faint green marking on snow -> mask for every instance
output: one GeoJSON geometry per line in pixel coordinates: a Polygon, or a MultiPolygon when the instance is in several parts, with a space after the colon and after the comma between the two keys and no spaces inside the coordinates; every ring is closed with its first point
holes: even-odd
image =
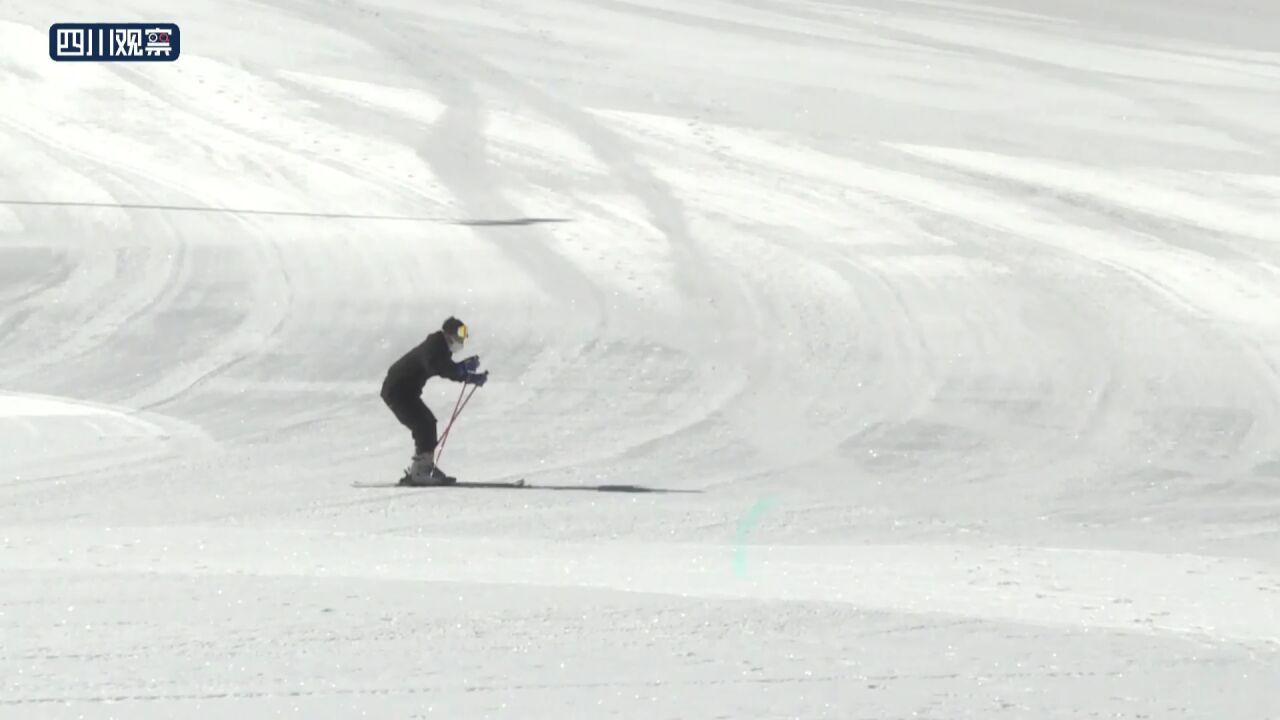
{"type": "Polygon", "coordinates": [[[761,516],[773,506],[774,502],[772,498],[765,498],[758,501],[749,508],[739,521],[735,545],[734,560],[735,574],[742,578],[746,573],[746,537],[761,516]]]}

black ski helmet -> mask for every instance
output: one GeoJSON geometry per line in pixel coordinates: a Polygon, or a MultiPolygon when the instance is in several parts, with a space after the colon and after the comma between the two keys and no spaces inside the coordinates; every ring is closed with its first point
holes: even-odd
{"type": "Polygon", "coordinates": [[[442,325],[442,329],[447,339],[454,341],[460,345],[467,339],[468,333],[467,327],[462,321],[455,317],[451,316],[446,319],[442,325]]]}

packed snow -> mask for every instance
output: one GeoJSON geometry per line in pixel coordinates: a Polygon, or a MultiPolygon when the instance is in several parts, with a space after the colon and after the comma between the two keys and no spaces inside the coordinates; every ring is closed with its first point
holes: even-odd
{"type": "MultiPolygon", "coordinates": [[[[1280,718],[1280,6],[1270,0],[1095,3],[1087,0],[258,0],[119,0],[106,11],[68,0],[0,0],[0,686],[4,720],[228,718],[635,718],[639,719],[1280,718]],[[471,397],[445,442],[440,467],[467,483],[526,480],[529,487],[356,487],[398,480],[413,444],[378,396],[386,366],[452,315],[464,320],[491,380],[471,397]],[[55,63],[48,52],[52,22],[178,22],[183,52],[174,63],[55,63]]],[[[423,395],[445,427],[463,388],[436,378],[423,395]]]]}

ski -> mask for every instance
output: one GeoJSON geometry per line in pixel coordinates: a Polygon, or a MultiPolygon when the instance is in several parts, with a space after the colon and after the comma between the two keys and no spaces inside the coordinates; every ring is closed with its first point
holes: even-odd
{"type": "Polygon", "coordinates": [[[469,482],[460,481],[447,484],[433,485],[406,485],[399,482],[352,482],[352,488],[390,488],[423,489],[474,488],[520,488],[529,487],[524,479],[512,481],[469,482]]]}

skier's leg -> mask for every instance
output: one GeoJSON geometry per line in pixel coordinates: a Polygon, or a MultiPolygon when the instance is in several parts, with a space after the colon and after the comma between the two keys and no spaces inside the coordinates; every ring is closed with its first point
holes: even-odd
{"type": "Polygon", "coordinates": [[[407,477],[403,482],[413,485],[431,485],[451,483],[455,480],[438,469],[434,462],[434,452],[438,444],[437,427],[437,419],[422,401],[420,396],[384,398],[388,405],[399,421],[410,430],[414,441],[415,453],[407,477]]]}
{"type": "Polygon", "coordinates": [[[410,428],[415,444],[415,454],[429,456],[433,455],[438,443],[437,420],[434,415],[420,398],[415,398],[409,409],[410,428]]]}
{"type": "Polygon", "coordinates": [[[386,395],[383,399],[398,421],[410,431],[415,444],[415,455],[429,455],[434,452],[437,443],[436,419],[419,397],[410,397],[394,395],[386,395]]]}
{"type": "Polygon", "coordinates": [[[419,400],[414,410],[416,420],[413,430],[417,452],[411,473],[417,481],[427,484],[449,484],[455,482],[454,478],[443,472],[435,463],[434,455],[438,444],[437,420],[433,413],[419,400]]]}

